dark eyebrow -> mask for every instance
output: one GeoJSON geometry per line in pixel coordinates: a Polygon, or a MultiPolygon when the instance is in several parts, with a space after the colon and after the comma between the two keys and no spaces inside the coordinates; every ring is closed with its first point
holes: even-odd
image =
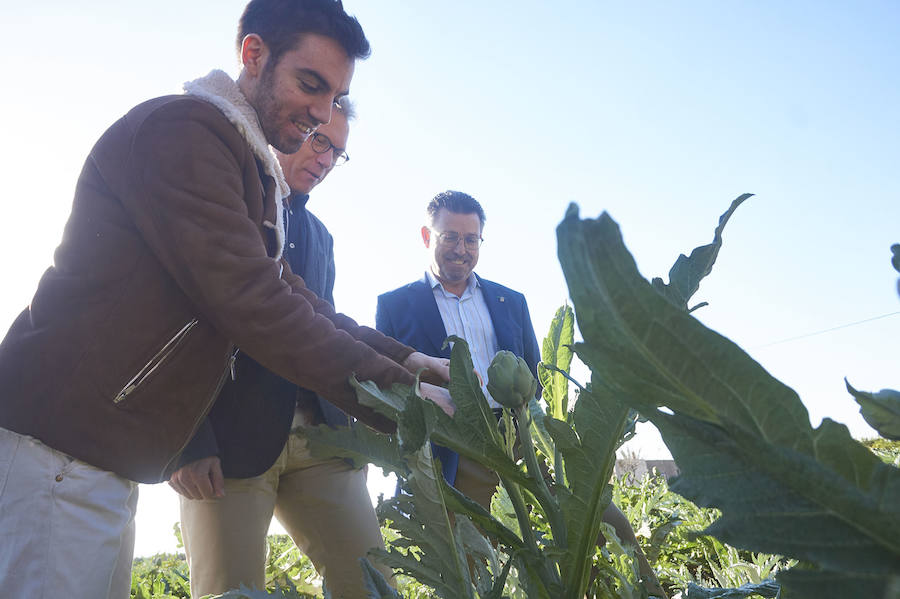
{"type": "Polygon", "coordinates": [[[299,79],[302,76],[308,76],[314,78],[318,84],[322,87],[329,88],[331,87],[326,79],[320,74],[316,71],[312,69],[298,68],[296,71],[296,75],[299,79]]]}

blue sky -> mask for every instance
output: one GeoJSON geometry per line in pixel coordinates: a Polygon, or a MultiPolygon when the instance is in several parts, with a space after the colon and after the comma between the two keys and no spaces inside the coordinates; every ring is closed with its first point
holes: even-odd
{"type": "MultiPolygon", "coordinates": [[[[741,192],[756,193],[729,222],[719,262],[695,299],[711,302],[696,316],[750,351],[768,370],[801,393],[815,424],[825,414],[848,425],[855,436],[872,436],[843,387],[844,375],[859,389],[900,388],[900,315],[781,344],[770,343],[900,310],[888,247],[900,240],[900,40],[900,5],[895,2],[525,2],[465,0],[453,3],[346,0],[347,9],[358,16],[373,45],[373,57],[358,65],[351,91],[360,111],[347,147],[352,159],[314,193],[310,206],[330,228],[337,244],[337,307],[364,323],[373,323],[376,296],[420,276],[426,261],[418,233],[425,204],[435,193],[452,187],[473,194],[489,215],[478,273],[526,293],[536,329],[542,333],[567,293],[556,258],[554,229],[569,202],[578,202],[585,218],[607,210],[619,223],[645,277],[665,275],[678,254],[710,241],[719,216],[741,192]]],[[[84,156],[105,128],[140,100],[180,90],[181,83],[219,67],[237,74],[233,37],[243,1],[24,3],[3,10],[9,50],[2,55],[5,126],[0,162],[7,214],[0,224],[0,252],[4,257],[4,292],[0,298],[0,323],[8,324],[29,299],[58,242],[84,156]]],[[[169,538],[172,494],[162,487],[143,489],[137,553],[156,549],[154,530],[169,538]]],[[[648,431],[642,450],[650,458],[659,450],[648,431]]]]}

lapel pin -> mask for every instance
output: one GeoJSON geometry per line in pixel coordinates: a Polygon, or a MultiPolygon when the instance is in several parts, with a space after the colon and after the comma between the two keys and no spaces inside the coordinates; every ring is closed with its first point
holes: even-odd
{"type": "Polygon", "coordinates": [[[499,299],[500,302],[504,302],[505,301],[505,297],[504,296],[500,296],[499,299]]]}

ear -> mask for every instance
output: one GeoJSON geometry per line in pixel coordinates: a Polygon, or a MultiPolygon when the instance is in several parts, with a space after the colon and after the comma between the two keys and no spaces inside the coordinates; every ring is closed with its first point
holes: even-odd
{"type": "Polygon", "coordinates": [[[430,243],[431,229],[427,226],[422,226],[421,233],[424,244],[426,248],[430,248],[430,243]]]}
{"type": "Polygon", "coordinates": [[[264,68],[269,55],[268,48],[259,35],[255,34],[248,34],[242,41],[240,54],[241,62],[246,72],[251,76],[255,78],[260,76],[264,68]]]}

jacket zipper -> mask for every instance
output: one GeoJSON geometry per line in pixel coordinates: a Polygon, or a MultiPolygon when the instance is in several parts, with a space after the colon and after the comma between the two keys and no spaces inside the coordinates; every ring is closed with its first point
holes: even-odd
{"type": "Polygon", "coordinates": [[[236,372],[235,365],[236,359],[241,349],[236,348],[231,355],[229,362],[229,367],[231,379],[232,381],[236,381],[236,372]]]}
{"type": "Polygon", "coordinates": [[[113,401],[117,404],[123,401],[133,392],[154,372],[158,369],[175,350],[181,342],[198,322],[196,318],[190,321],[175,334],[138,372],[123,388],[116,396],[113,401]]]}
{"type": "MultiPolygon", "coordinates": [[[[208,414],[209,410],[214,402],[218,397],[230,373],[232,380],[235,380],[234,369],[234,365],[237,355],[240,350],[231,346],[226,357],[226,366],[223,373],[220,376],[214,391],[204,404],[204,414],[208,414]]],[[[164,467],[158,479],[162,482],[172,463],[179,458],[184,449],[193,438],[204,418],[201,418],[195,422],[191,433],[187,438],[187,440],[164,467]]]]}

